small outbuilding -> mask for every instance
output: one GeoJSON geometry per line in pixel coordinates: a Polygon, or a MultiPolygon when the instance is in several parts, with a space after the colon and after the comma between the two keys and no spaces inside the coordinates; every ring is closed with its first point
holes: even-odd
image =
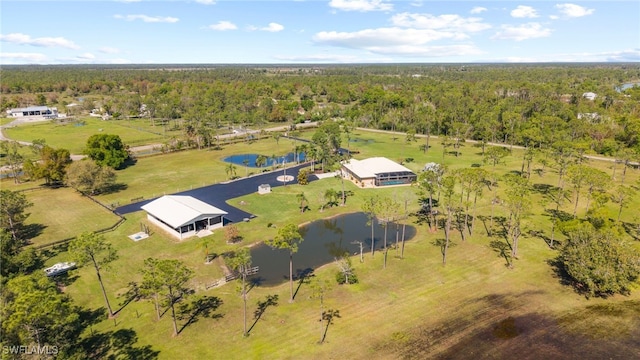
{"type": "Polygon", "coordinates": [[[258,186],[258,194],[267,194],[271,192],[271,186],[268,184],[262,184],[258,186]]]}
{"type": "Polygon", "coordinates": [[[362,160],[350,159],[342,163],[341,168],[341,175],[346,178],[352,181],[357,185],[363,187],[372,187],[410,184],[417,179],[417,175],[409,169],[404,166],[384,157],[375,157],[362,160]]]}
{"type": "Polygon", "coordinates": [[[180,240],[196,235],[199,231],[206,230],[210,230],[223,227],[224,221],[224,216],[228,213],[191,196],[165,195],[141,207],[147,212],[148,221],[161,228],[180,240]]]}

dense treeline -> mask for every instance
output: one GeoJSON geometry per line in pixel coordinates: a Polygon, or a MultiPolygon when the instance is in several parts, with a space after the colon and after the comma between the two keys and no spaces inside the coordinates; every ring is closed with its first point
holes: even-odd
{"type": "Polygon", "coordinates": [[[532,65],[498,64],[403,65],[283,66],[128,65],[124,66],[8,66],[0,70],[2,109],[32,105],[64,106],[82,97],[84,112],[97,107],[115,117],[142,116],[162,120],[184,119],[176,124],[188,133],[217,129],[223,124],[256,125],[276,122],[293,124],[307,120],[345,119],[350,125],[404,131],[544,148],[563,140],[569,140],[590,152],[613,155],[626,148],[636,149],[640,146],[640,86],[619,91],[622,84],[639,82],[640,68],[637,64],[548,64],[532,65]],[[597,94],[594,100],[582,95],[591,92],[597,94]]]}

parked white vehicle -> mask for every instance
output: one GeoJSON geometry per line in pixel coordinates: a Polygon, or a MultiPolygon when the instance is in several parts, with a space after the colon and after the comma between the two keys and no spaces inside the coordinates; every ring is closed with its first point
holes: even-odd
{"type": "Polygon", "coordinates": [[[76,263],[74,262],[64,262],[60,263],[57,263],[52,266],[48,268],[44,269],[46,276],[51,277],[65,273],[68,271],[76,268],[76,263]]]}

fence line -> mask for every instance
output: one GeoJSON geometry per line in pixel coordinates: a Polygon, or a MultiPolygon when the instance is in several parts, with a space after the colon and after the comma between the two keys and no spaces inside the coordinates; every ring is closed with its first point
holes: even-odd
{"type": "MultiPolygon", "coordinates": [[[[126,218],[120,214],[116,213],[113,209],[102,203],[90,195],[80,191],[79,192],[84,196],[88,198],[97,204],[106,209],[110,212],[115,215],[119,218],[117,222],[111,226],[94,231],[95,234],[102,234],[116,230],[122,223],[126,221],[126,218]]],[[[42,249],[59,245],[68,243],[76,238],[78,236],[75,236],[40,245],[33,247],[36,249],[42,249]]]]}

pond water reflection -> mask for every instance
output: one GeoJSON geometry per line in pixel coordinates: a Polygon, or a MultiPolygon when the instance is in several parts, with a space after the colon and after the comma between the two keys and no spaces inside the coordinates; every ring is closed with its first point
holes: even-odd
{"type": "MultiPolygon", "coordinates": [[[[356,242],[363,242],[365,256],[370,253],[371,245],[371,227],[367,224],[367,216],[363,213],[351,213],[332,218],[315,221],[305,226],[301,229],[305,240],[299,246],[298,251],[293,257],[294,274],[318,268],[323,265],[333,262],[336,257],[346,252],[352,255],[360,254],[360,245],[356,242]]],[[[285,250],[275,250],[264,244],[260,244],[251,249],[251,253],[253,266],[259,266],[259,273],[253,276],[253,281],[263,285],[276,285],[288,280],[289,272],[289,252],[285,250]]],[[[383,246],[384,228],[378,224],[374,225],[375,247],[378,252],[383,246]]],[[[396,224],[391,222],[387,236],[387,243],[388,247],[394,246],[396,239],[396,224]]],[[[416,236],[416,229],[408,224],[405,229],[405,241],[410,240],[416,236]]],[[[400,244],[402,237],[402,224],[398,224],[397,232],[400,244]]],[[[394,250],[390,250],[389,257],[393,256],[394,250]]]]}
{"type": "MultiPolygon", "coordinates": [[[[265,155],[265,163],[260,167],[268,167],[273,166],[274,162],[281,165],[284,162],[290,164],[297,162],[303,162],[305,159],[305,154],[302,152],[297,155],[296,157],[294,153],[288,153],[287,155],[279,156],[273,158],[269,156],[265,155]]],[[[224,158],[223,161],[235,164],[236,165],[252,167],[257,167],[256,162],[260,154],[238,154],[224,158]]]]}

